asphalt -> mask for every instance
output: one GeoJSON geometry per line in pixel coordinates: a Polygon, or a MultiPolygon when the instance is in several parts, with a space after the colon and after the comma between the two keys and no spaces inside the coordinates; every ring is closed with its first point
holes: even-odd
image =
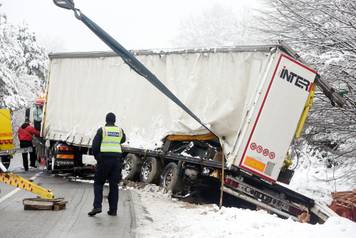
{"type": "MultiPolygon", "coordinates": [[[[104,237],[102,238],[118,237],[122,238],[129,237],[135,237],[136,221],[134,205],[130,190],[120,190],[119,195],[119,202],[118,217],[107,216],[108,205],[107,198],[103,202],[103,212],[94,217],[90,217],[86,214],[92,209],[93,195],[93,185],[90,183],[73,181],[65,177],[52,175],[41,169],[35,169],[25,173],[18,167],[13,171],[18,175],[28,178],[35,178],[34,182],[53,191],[56,197],[64,197],[68,202],[65,210],[57,211],[34,211],[24,210],[22,202],[24,198],[36,197],[31,193],[20,190],[4,184],[0,184],[0,238],[58,238],[104,237]]],[[[108,188],[104,187],[104,197],[108,192],[108,188]]]]}

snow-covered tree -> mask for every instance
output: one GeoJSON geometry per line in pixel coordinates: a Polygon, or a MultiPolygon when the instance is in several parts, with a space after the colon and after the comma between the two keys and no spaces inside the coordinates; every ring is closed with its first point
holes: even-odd
{"type": "Polygon", "coordinates": [[[351,0],[270,0],[271,8],[261,16],[261,31],[269,34],[271,40],[282,40],[296,49],[307,62],[314,64],[323,79],[335,88],[337,92],[343,95],[349,106],[348,108],[333,107],[330,102],[321,92],[317,92],[313,109],[309,119],[307,132],[304,138],[315,148],[319,148],[317,153],[326,162],[328,167],[347,167],[346,171],[342,177],[356,179],[356,103],[356,32],[356,2],[351,0]]]}
{"type": "Polygon", "coordinates": [[[5,15],[0,13],[0,107],[8,107],[14,109],[27,105],[29,101],[33,101],[35,96],[39,94],[43,87],[46,71],[47,59],[47,55],[43,48],[38,45],[35,34],[29,30],[26,25],[20,26],[14,25],[9,23],[5,15]]]}
{"type": "Polygon", "coordinates": [[[235,11],[228,7],[223,5],[215,4],[214,6],[204,11],[199,15],[191,16],[180,22],[178,33],[173,42],[174,45],[180,47],[207,47],[230,46],[245,44],[250,44],[254,43],[253,38],[251,35],[250,27],[253,23],[252,11],[246,8],[241,8],[240,11],[235,11]]]}

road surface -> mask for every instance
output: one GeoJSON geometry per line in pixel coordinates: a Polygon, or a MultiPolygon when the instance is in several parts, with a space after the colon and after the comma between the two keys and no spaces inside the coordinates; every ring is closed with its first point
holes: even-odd
{"type": "MultiPolygon", "coordinates": [[[[35,197],[36,196],[26,191],[22,191],[4,184],[0,184],[0,238],[7,238],[71,238],[106,237],[104,238],[117,237],[123,238],[128,237],[135,237],[136,219],[130,190],[120,190],[120,197],[118,213],[118,217],[112,217],[107,215],[108,205],[107,199],[104,198],[103,204],[103,212],[94,217],[90,217],[86,214],[92,209],[93,195],[93,185],[89,183],[71,181],[63,177],[50,175],[40,169],[35,169],[28,172],[15,172],[17,174],[26,178],[35,178],[34,182],[53,191],[56,197],[64,197],[68,202],[66,210],[57,211],[28,211],[23,209],[22,200],[25,198],[35,197]]],[[[107,186],[104,190],[104,197],[108,192],[107,186]]],[[[19,167],[14,170],[19,171],[19,167]]]]}

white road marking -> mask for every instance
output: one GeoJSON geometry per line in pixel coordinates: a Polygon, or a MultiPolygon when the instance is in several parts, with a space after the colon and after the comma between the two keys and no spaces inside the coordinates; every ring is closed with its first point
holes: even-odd
{"type": "MultiPolygon", "coordinates": [[[[0,197],[0,203],[1,203],[15,194],[22,189],[19,188],[17,188],[12,191],[8,193],[4,196],[0,197]]],[[[42,172],[39,172],[29,179],[30,181],[34,181],[42,172]]]]}
{"type": "Polygon", "coordinates": [[[16,189],[8,193],[4,196],[0,198],[0,203],[1,203],[15,194],[21,189],[17,188],[16,189]]]}

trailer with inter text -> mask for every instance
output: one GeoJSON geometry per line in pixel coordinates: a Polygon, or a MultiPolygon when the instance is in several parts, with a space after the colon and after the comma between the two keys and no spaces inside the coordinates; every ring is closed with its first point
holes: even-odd
{"type": "Polygon", "coordinates": [[[50,155],[47,164],[48,169],[53,171],[74,170],[86,170],[93,167],[86,162],[91,153],[90,146],[96,131],[103,124],[106,112],[114,112],[117,116],[119,125],[125,130],[127,141],[123,147],[126,157],[124,163],[123,176],[127,179],[138,179],[147,183],[156,182],[176,193],[189,194],[195,183],[201,182],[208,178],[223,179],[223,191],[257,206],[283,216],[298,220],[301,214],[311,214],[314,219],[324,220],[333,213],[316,205],[315,201],[282,186],[277,181],[288,183],[294,173],[288,168],[290,164],[289,148],[294,138],[300,135],[314,96],[314,80],[318,78],[317,72],[296,59],[294,51],[280,45],[263,45],[228,48],[142,51],[133,51],[134,56],[154,73],[192,111],[207,125],[208,130],[162,95],[139,75],[128,67],[122,59],[111,52],[61,53],[50,55],[50,68],[46,101],[42,126],[42,131],[50,155]]]}

